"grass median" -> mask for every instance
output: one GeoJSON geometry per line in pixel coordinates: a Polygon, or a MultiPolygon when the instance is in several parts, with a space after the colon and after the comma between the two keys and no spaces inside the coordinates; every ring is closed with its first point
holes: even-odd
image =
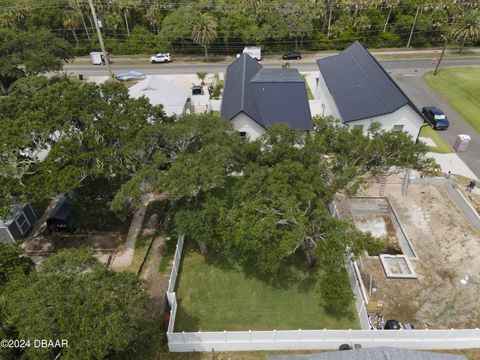
{"type": "Polygon", "coordinates": [[[424,75],[424,79],[433,89],[436,92],[448,102],[450,106],[456,110],[476,131],[480,133],[480,67],[464,67],[462,68],[453,68],[443,69],[435,76],[430,72],[424,75]]]}

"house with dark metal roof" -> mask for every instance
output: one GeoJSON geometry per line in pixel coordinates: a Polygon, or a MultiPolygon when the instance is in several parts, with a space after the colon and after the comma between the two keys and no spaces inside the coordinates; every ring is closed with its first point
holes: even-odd
{"type": "Polygon", "coordinates": [[[232,122],[235,129],[251,139],[255,139],[264,133],[267,127],[276,123],[287,123],[292,129],[307,130],[312,130],[312,121],[305,83],[297,69],[289,68],[271,68],[265,69],[247,54],[243,54],[227,67],[225,84],[220,111],[223,118],[232,122]]]}
{"type": "Polygon", "coordinates": [[[357,40],[346,49],[336,55],[317,60],[317,64],[320,71],[315,98],[320,102],[325,115],[331,115],[339,119],[347,126],[360,128],[366,132],[372,122],[379,122],[386,131],[406,131],[416,140],[424,120],[422,114],[396,83],[378,62],[357,40]]]}
{"type": "Polygon", "coordinates": [[[353,350],[340,351],[300,355],[269,355],[267,360],[467,360],[466,356],[461,355],[445,354],[433,352],[419,351],[386,347],[380,347],[376,348],[368,348],[353,350]]]}

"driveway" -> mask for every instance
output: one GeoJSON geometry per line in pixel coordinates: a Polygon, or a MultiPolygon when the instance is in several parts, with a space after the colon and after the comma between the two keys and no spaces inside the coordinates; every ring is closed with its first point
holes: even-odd
{"type": "Polygon", "coordinates": [[[448,144],[453,145],[458,134],[465,134],[470,135],[472,139],[466,152],[462,152],[458,153],[459,157],[466,163],[477,177],[480,177],[480,134],[475,130],[442,98],[438,95],[423,81],[422,76],[426,70],[415,71],[414,68],[409,70],[393,70],[389,72],[393,76],[397,83],[417,107],[420,109],[424,106],[436,106],[443,110],[447,116],[450,122],[450,126],[448,130],[444,131],[438,131],[442,137],[446,140],[448,144]]]}

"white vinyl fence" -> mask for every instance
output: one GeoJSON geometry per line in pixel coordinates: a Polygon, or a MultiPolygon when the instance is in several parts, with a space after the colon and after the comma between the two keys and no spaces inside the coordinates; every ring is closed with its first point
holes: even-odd
{"type": "Polygon", "coordinates": [[[175,291],[175,287],[176,281],[178,274],[184,242],[184,234],[179,236],[176,248],[171,274],[169,280],[167,291],[167,297],[170,308],[170,316],[168,328],[166,333],[173,333],[177,309],[177,303],[175,291]]]}
{"type": "MultiPolygon", "coordinates": [[[[167,332],[169,351],[174,352],[221,351],[287,350],[302,350],[337,349],[343,343],[356,343],[366,347],[386,346],[413,349],[447,349],[480,348],[480,329],[412,330],[311,330],[249,331],[200,332],[174,332],[174,326],[177,309],[176,295],[174,291],[185,236],[179,236],[167,294],[168,301],[171,309],[170,320],[167,332]]],[[[350,281],[355,294],[357,307],[362,328],[369,327],[361,287],[355,274],[355,264],[351,261],[347,267],[350,281]]]]}
{"type": "Polygon", "coordinates": [[[168,343],[170,351],[177,352],[208,351],[237,351],[260,350],[298,350],[337,349],[343,343],[355,343],[360,344],[364,347],[375,347],[384,346],[414,349],[449,349],[472,348],[480,347],[480,329],[453,329],[451,330],[308,330],[274,331],[250,331],[179,333],[168,333],[168,343]]]}
{"type": "Polygon", "coordinates": [[[351,287],[355,297],[355,303],[361,326],[361,328],[366,330],[370,329],[370,325],[366,309],[366,301],[368,301],[365,296],[362,290],[359,280],[355,271],[355,261],[349,261],[347,265],[347,271],[351,287]]]}

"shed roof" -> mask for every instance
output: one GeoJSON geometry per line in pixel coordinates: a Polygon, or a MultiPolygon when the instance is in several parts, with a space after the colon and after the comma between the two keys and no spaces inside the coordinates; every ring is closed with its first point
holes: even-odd
{"type": "Polygon", "coordinates": [[[275,123],[283,122],[289,124],[292,129],[312,129],[312,124],[305,84],[297,69],[265,69],[247,54],[243,54],[227,67],[226,81],[221,106],[221,115],[229,121],[242,112],[246,114],[264,128],[275,123]]]}
{"type": "Polygon", "coordinates": [[[317,60],[320,71],[322,75],[342,117],[343,123],[389,114],[408,104],[422,117],[421,113],[378,62],[359,42],[355,42],[337,55],[317,60]]]}
{"type": "Polygon", "coordinates": [[[128,89],[131,97],[135,98],[139,98],[143,96],[147,97],[152,105],[157,105],[161,104],[167,116],[179,115],[182,114],[189,95],[188,91],[182,87],[166,81],[157,76],[149,76],[128,89]]]}
{"type": "Polygon", "coordinates": [[[380,347],[376,348],[367,348],[350,351],[339,351],[316,354],[298,355],[269,355],[267,360],[467,360],[467,357],[460,355],[445,354],[422,351],[416,351],[404,349],[384,347],[380,347]]]}

